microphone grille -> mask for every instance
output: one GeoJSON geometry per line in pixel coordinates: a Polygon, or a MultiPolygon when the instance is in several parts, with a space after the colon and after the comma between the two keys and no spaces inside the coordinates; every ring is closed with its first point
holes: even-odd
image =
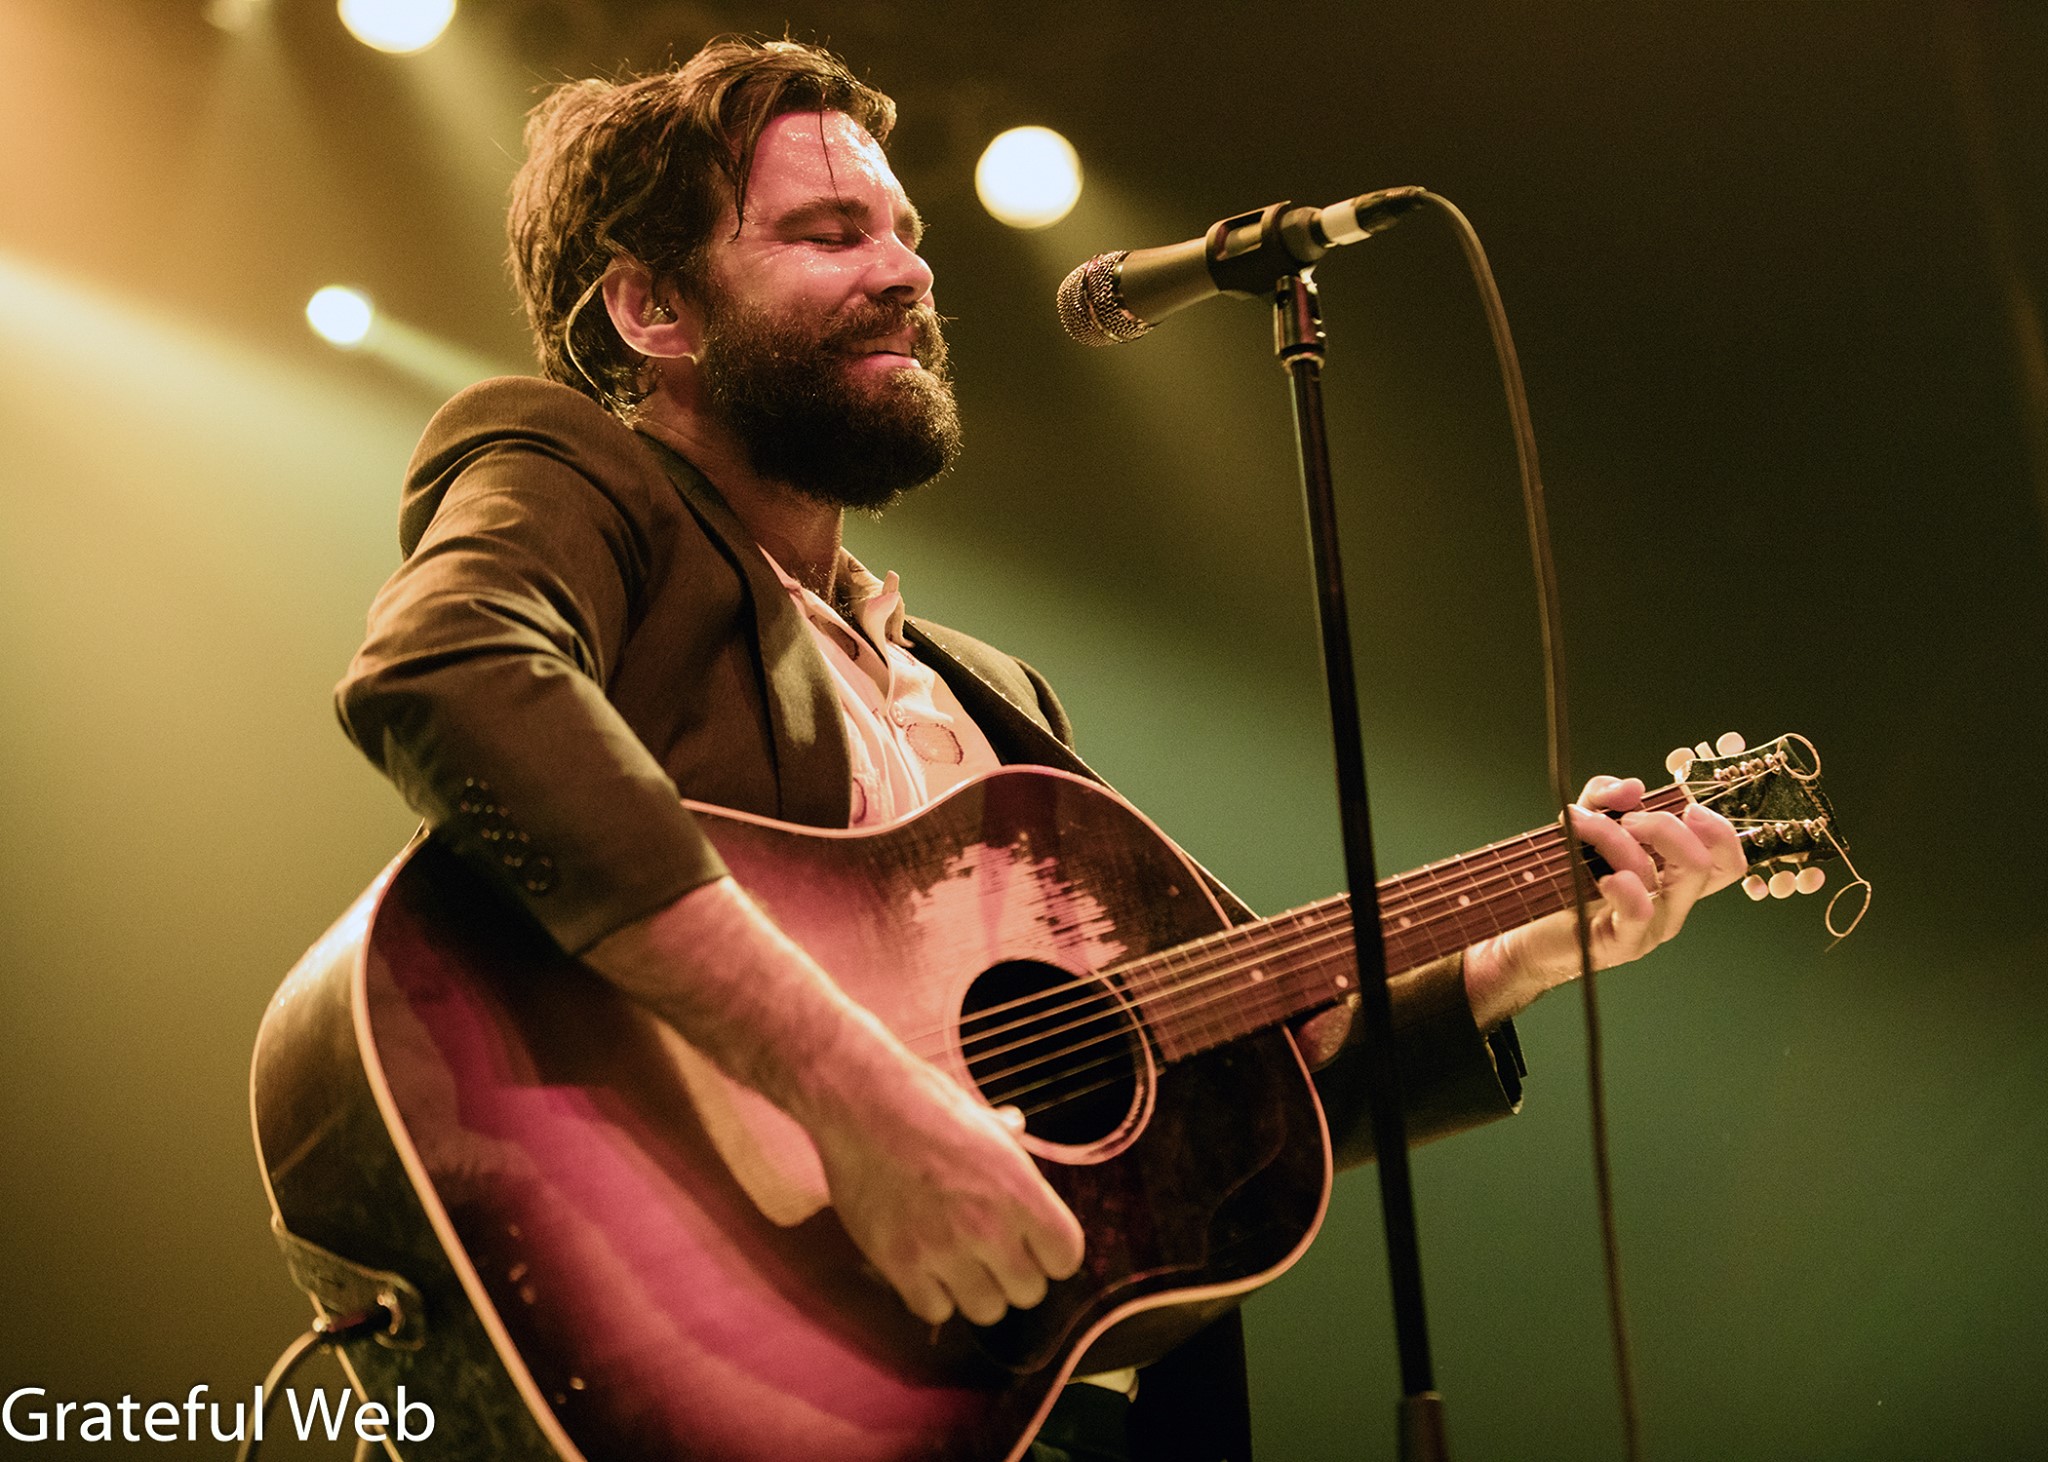
{"type": "Polygon", "coordinates": [[[1058,315],[1064,331],[1078,343],[1091,346],[1105,346],[1135,339],[1149,331],[1152,325],[1127,311],[1121,300],[1118,269],[1129,250],[1096,256],[1075,268],[1060,285],[1056,298],[1058,315]]]}

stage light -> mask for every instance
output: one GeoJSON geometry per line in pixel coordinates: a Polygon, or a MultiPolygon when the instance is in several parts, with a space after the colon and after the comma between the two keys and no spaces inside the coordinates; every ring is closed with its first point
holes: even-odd
{"type": "Polygon", "coordinates": [[[305,311],[310,327],[321,337],[339,348],[354,349],[365,340],[375,319],[374,307],[369,299],[359,291],[341,286],[330,285],[317,291],[308,302],[305,311]]]}
{"type": "Polygon", "coordinates": [[[338,0],[339,15],[347,29],[359,40],[375,49],[398,54],[415,53],[433,44],[449,26],[456,8],[456,0],[338,0]]]}
{"type": "Polygon", "coordinates": [[[987,146],[976,167],[975,180],[977,193],[988,212],[1001,222],[1018,229],[1044,228],[1063,219],[1078,201],[1082,185],[1079,157],[1070,143],[1056,131],[1040,126],[1025,126],[1002,132],[987,146]]]}

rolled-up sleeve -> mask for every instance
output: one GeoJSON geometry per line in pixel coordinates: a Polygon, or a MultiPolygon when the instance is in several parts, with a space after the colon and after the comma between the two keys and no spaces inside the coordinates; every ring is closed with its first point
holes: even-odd
{"type": "MultiPolygon", "coordinates": [[[[1393,1031],[1409,1144],[1425,1143],[1514,1113],[1519,1107],[1526,1068],[1512,1022],[1483,1033],[1474,1020],[1463,979],[1463,955],[1453,954],[1397,976],[1390,983],[1393,1031]]],[[[1330,1128],[1334,1160],[1341,1171],[1373,1160],[1375,1149],[1365,1082],[1366,1056],[1356,1021],[1348,1042],[1313,1076],[1330,1128]]]]}
{"type": "Polygon", "coordinates": [[[662,767],[607,698],[606,688],[650,574],[664,570],[670,545],[651,540],[650,496],[667,486],[653,457],[592,402],[544,382],[504,379],[473,388],[449,403],[430,425],[412,464],[401,522],[404,562],[375,597],[364,642],[337,691],[337,709],[348,734],[435,831],[521,901],[564,948],[575,952],[725,871],[662,767]]]}

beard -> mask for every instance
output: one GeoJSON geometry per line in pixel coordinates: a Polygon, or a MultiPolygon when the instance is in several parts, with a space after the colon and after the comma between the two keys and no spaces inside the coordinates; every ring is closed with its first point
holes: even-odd
{"type": "Polygon", "coordinates": [[[741,443],[754,470],[813,499],[839,508],[878,510],[949,468],[960,448],[960,426],[948,369],[948,354],[936,313],[928,306],[905,307],[869,300],[824,324],[740,303],[716,286],[705,303],[705,329],[697,366],[712,409],[741,443]],[[913,354],[920,366],[872,373],[853,367],[861,346],[905,328],[915,331],[913,354]]]}

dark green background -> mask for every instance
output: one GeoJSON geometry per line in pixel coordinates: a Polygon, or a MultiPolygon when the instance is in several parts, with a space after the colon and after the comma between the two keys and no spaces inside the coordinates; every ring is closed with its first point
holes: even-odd
{"type": "MultiPolygon", "coordinates": [[[[240,37],[205,25],[196,1],[16,0],[0,24],[0,730],[0,1256],[0,1385],[106,1400],[247,1388],[306,1318],[272,1247],[246,1123],[246,1053],[281,972],[405,838],[409,817],[335,730],[326,701],[394,549],[395,482],[441,391],[377,358],[328,351],[299,319],[312,288],[351,280],[422,335],[404,356],[445,376],[526,359],[498,238],[521,112],[540,79],[686,52],[714,29],[762,27],[830,40],[904,104],[897,166],[926,214],[970,435],[954,477],[852,539],[870,566],[900,569],[915,609],[1002,642],[1052,674],[1098,767],[1261,908],[1329,893],[1341,879],[1284,389],[1259,306],[1216,302],[1117,352],[1086,353],[1057,335],[1049,297],[1067,267],[1100,249],[1177,240],[1238,209],[1422,181],[1463,205],[1493,254],[1528,376],[1564,582],[1578,770],[1657,771],[1668,748],[1729,730],[1811,736],[1876,901],[1861,931],[1830,952],[1818,902],[1704,905],[1681,944],[1604,983],[1619,1205],[1651,1458],[2023,1458],[2048,1444],[2048,1267],[2037,1250],[2048,1150],[2048,928],[2038,887],[2048,435],[2035,297],[2048,277],[2048,16],[2033,4],[1583,3],[1096,7],[894,3],[761,7],[466,0],[455,32],[423,57],[381,58],[343,38],[326,0],[286,0],[240,37]],[[1044,234],[1011,234],[982,215],[967,180],[986,136],[1027,120],[1065,131],[1089,174],[1082,207],[1044,234]]],[[[1544,819],[1537,639],[1505,418],[1477,310],[1447,227],[1426,214],[1323,269],[1337,473],[1345,495],[1383,867],[1406,867],[1544,819]]],[[[1577,1000],[1557,996],[1522,1022],[1534,1070],[1524,1116],[1419,1154],[1416,1168],[1439,1372],[1459,1457],[1574,1460],[1619,1454],[1592,1213],[1577,1000]]],[[[1322,1242],[1248,1309],[1260,1451],[1268,1460],[1390,1456],[1395,1376],[1373,1181],[1340,1181],[1322,1242]]]]}

